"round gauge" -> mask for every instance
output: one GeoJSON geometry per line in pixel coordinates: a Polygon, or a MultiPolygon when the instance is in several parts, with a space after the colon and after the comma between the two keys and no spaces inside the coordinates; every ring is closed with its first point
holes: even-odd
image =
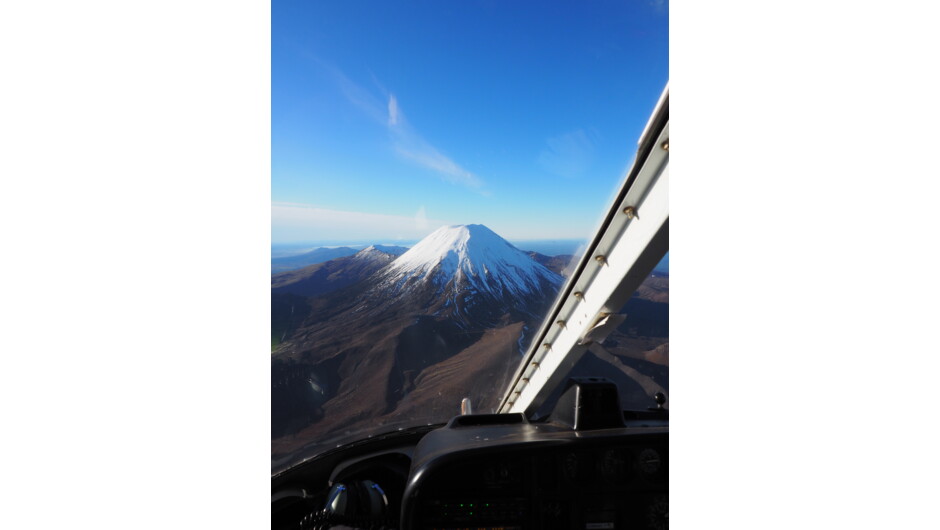
{"type": "Polygon", "coordinates": [[[497,483],[497,474],[495,466],[490,465],[485,468],[483,475],[483,481],[487,486],[491,486],[497,483]]]}
{"type": "Polygon", "coordinates": [[[619,480],[624,477],[625,461],[620,451],[612,449],[604,452],[600,462],[600,467],[601,473],[607,480],[619,480]]]}
{"type": "Polygon", "coordinates": [[[508,465],[504,462],[500,463],[492,464],[485,468],[483,475],[483,479],[485,484],[490,487],[504,485],[509,482],[511,476],[511,472],[508,465]]]}
{"type": "Polygon", "coordinates": [[[640,452],[638,459],[639,468],[644,474],[653,475],[657,473],[661,468],[661,460],[659,452],[653,449],[647,448],[640,452]]]}

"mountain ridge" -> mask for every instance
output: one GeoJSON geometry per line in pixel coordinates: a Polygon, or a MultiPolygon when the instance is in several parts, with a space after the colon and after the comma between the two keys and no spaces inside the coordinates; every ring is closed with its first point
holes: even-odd
{"type": "Polygon", "coordinates": [[[272,276],[272,294],[291,294],[303,296],[318,296],[360,282],[393,261],[398,256],[380,248],[393,249],[397,247],[384,247],[380,245],[372,245],[349,256],[345,256],[294,270],[278,273],[272,276]]]}
{"type": "MultiPolygon", "coordinates": [[[[271,259],[272,275],[295,270],[336,259],[354,255],[363,251],[347,246],[340,247],[321,247],[299,254],[279,257],[271,259]]],[[[407,247],[388,245],[372,245],[366,248],[374,248],[383,252],[397,256],[407,251],[407,247]]]]}

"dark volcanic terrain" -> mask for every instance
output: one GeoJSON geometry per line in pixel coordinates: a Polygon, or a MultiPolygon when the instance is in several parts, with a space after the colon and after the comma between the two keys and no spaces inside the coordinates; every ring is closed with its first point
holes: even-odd
{"type": "MultiPolygon", "coordinates": [[[[272,276],[272,456],[276,460],[322,448],[364,432],[375,433],[446,420],[458,413],[461,399],[470,396],[476,413],[494,410],[544,314],[554,300],[572,256],[549,256],[521,251],[482,225],[442,227],[398,257],[372,247],[352,255],[272,276]]],[[[623,401],[645,402],[652,393],[668,388],[668,277],[650,277],[622,310],[629,316],[604,344],[605,350],[586,354],[576,371],[613,377],[623,390],[623,401]]]]}

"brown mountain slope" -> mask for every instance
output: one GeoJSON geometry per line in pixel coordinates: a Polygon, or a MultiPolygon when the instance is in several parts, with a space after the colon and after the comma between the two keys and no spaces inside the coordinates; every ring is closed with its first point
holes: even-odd
{"type": "MultiPolygon", "coordinates": [[[[387,355],[371,355],[355,351],[344,352],[338,356],[336,373],[342,381],[334,396],[322,405],[323,413],[321,420],[301,429],[272,439],[272,454],[281,455],[295,452],[303,448],[329,443],[333,439],[341,439],[348,433],[368,432],[379,433],[401,426],[412,426],[430,419],[443,422],[458,414],[461,398],[469,396],[486,396],[473,404],[476,412],[488,412],[494,409],[520,359],[517,342],[524,323],[518,322],[482,333],[479,339],[457,353],[428,366],[414,369],[408,392],[398,400],[386,401],[396,385],[399,357],[387,355]],[[353,358],[365,363],[354,363],[353,358]]],[[[401,333],[396,336],[375,337],[374,351],[383,352],[394,349],[407,333],[401,333]]],[[[318,366],[325,375],[326,365],[322,363],[318,366]]]]}
{"type": "Polygon", "coordinates": [[[636,297],[654,302],[669,304],[669,276],[656,275],[647,277],[638,289],[636,297]]]}
{"type": "Polygon", "coordinates": [[[387,415],[389,419],[404,418],[417,414],[429,414],[441,418],[448,418],[459,413],[459,406],[462,398],[472,396],[484,396],[473,403],[474,411],[480,413],[493,412],[512,375],[523,357],[519,352],[517,341],[522,330],[523,322],[517,322],[497,329],[488,330],[478,341],[455,356],[427,368],[415,379],[415,389],[403,399],[392,413],[387,415]]]}

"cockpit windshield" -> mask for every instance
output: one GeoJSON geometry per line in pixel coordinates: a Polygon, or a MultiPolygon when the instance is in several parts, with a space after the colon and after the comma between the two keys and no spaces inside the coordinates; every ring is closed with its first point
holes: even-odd
{"type": "MultiPolygon", "coordinates": [[[[584,252],[634,156],[638,139],[668,79],[666,2],[571,4],[465,2],[416,5],[344,2],[274,3],[272,7],[272,286],[271,290],[272,464],[274,472],[335,446],[395,431],[443,423],[468,406],[475,412],[494,412],[563,285],[584,252]]],[[[577,366],[619,382],[623,407],[647,408],[651,393],[668,387],[668,255],[624,307],[625,320],[577,366]]]]}

